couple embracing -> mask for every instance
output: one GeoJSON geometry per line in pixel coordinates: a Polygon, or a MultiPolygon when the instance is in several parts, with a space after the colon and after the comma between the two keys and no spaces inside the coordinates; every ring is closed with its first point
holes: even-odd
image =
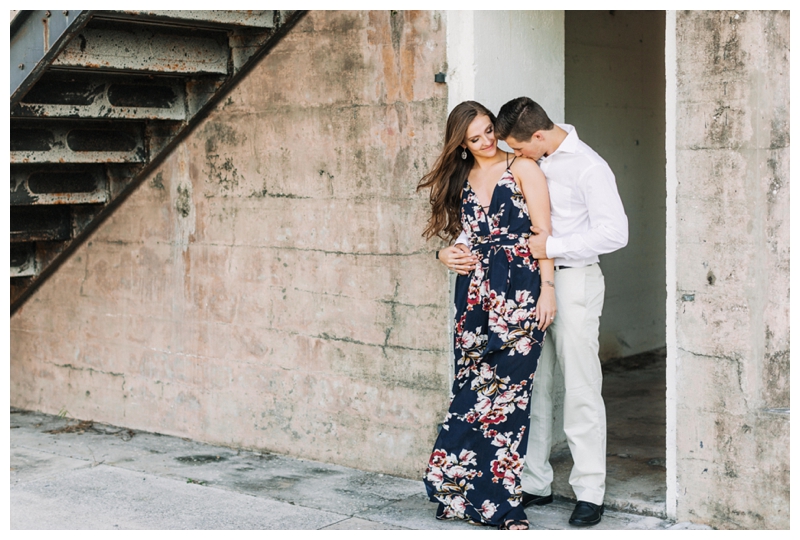
{"type": "Polygon", "coordinates": [[[597,256],[626,246],[629,228],[613,174],[606,162],[579,138],[573,126],[553,123],[540,105],[525,96],[506,103],[497,116],[475,101],[459,103],[448,116],[444,147],[432,170],[421,180],[418,189],[430,189],[431,214],[424,237],[440,236],[455,243],[435,255],[440,262],[456,273],[454,336],[455,372],[450,405],[423,477],[430,500],[438,502],[437,519],[456,519],[513,530],[530,528],[523,507],[552,503],[553,470],[549,462],[552,436],[554,366],[557,361],[565,378],[564,427],[574,463],[569,480],[578,502],[568,523],[575,526],[591,526],[601,521],[605,488],[606,425],[598,337],[604,294],[604,280],[597,256]],[[505,140],[515,154],[498,149],[497,140],[505,140]]]}

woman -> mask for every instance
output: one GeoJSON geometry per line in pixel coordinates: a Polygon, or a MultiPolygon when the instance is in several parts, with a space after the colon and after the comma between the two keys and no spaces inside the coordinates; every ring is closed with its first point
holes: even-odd
{"type": "Polygon", "coordinates": [[[429,188],[432,213],[423,235],[428,239],[436,235],[451,241],[463,230],[468,234],[472,251],[478,258],[474,271],[457,277],[455,299],[455,376],[449,408],[423,478],[431,501],[439,502],[437,519],[462,519],[474,523],[495,525],[502,529],[529,529],[522,502],[521,476],[526,449],[529,396],[546,329],[555,315],[554,267],[551,259],[536,260],[531,257],[526,242],[532,224],[550,233],[549,197],[544,175],[533,160],[521,159],[498,149],[494,131],[494,115],[479,103],[468,101],[457,105],[448,117],[444,148],[433,168],[419,183],[418,189],[429,188]]]}

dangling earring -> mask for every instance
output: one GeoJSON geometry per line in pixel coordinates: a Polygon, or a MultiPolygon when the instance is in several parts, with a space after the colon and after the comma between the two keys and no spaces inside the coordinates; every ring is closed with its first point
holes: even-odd
{"type": "Polygon", "coordinates": [[[462,151],[461,155],[461,159],[464,160],[468,159],[467,158],[467,153],[465,147],[462,151]]]}

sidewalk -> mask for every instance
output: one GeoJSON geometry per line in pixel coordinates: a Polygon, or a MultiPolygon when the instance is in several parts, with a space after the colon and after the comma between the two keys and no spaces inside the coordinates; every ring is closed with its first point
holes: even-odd
{"type": "MultiPolygon", "coordinates": [[[[342,529],[454,529],[485,530],[459,522],[444,522],[434,519],[435,504],[426,500],[422,482],[271,454],[261,454],[210,445],[184,439],[61,418],[11,408],[10,420],[10,529],[342,529]]],[[[703,528],[689,524],[675,524],[657,518],[607,511],[601,524],[591,529],[645,529],[649,530],[703,528]]],[[[558,500],[550,505],[526,509],[534,529],[566,529],[573,504],[558,500]]]]}

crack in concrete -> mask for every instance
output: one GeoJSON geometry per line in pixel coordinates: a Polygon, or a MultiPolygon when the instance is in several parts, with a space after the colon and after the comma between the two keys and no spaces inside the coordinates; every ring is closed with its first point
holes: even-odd
{"type": "MultiPolygon", "coordinates": [[[[329,250],[314,248],[304,248],[288,246],[274,246],[243,244],[211,243],[205,243],[201,244],[193,244],[194,248],[211,247],[242,248],[255,249],[264,249],[284,251],[317,252],[327,254],[350,256],[402,257],[433,254],[432,250],[428,248],[404,253],[384,253],[362,252],[353,252],[329,250]]],[[[180,242],[165,242],[157,241],[155,244],[171,246],[185,246],[180,242]]]]}
{"type": "Polygon", "coordinates": [[[679,347],[678,348],[679,351],[684,352],[696,357],[720,360],[725,360],[734,364],[736,368],[738,385],[743,399],[747,407],[749,408],[749,400],[744,387],[743,378],[743,370],[741,358],[727,356],[725,355],[709,355],[698,353],[679,347]]]}
{"type": "Polygon", "coordinates": [[[396,308],[396,304],[392,302],[392,301],[396,301],[398,294],[399,286],[399,282],[395,281],[395,286],[393,294],[392,299],[389,303],[390,309],[390,323],[385,330],[384,347],[390,346],[389,341],[392,331],[393,330],[397,320],[396,308]]]}
{"type": "Polygon", "coordinates": [[[276,193],[270,192],[265,189],[260,190],[262,191],[253,191],[247,198],[262,198],[266,197],[273,198],[304,199],[311,199],[312,197],[287,193],[276,193]]]}
{"type": "Polygon", "coordinates": [[[71,364],[60,364],[52,363],[54,366],[73,370],[80,371],[87,371],[95,373],[111,375],[117,377],[121,377],[124,379],[125,375],[124,373],[108,372],[100,370],[95,369],[90,367],[82,367],[74,366],[71,364]]]}
{"type": "Polygon", "coordinates": [[[427,349],[410,347],[398,345],[390,345],[364,342],[345,337],[338,337],[330,335],[324,332],[320,335],[306,334],[302,334],[298,332],[288,332],[288,333],[312,338],[343,342],[366,346],[399,350],[405,350],[421,352],[446,353],[446,351],[442,349],[427,349]]]}
{"type": "MultiPolygon", "coordinates": [[[[370,301],[378,303],[411,308],[415,308],[446,309],[446,306],[434,304],[410,304],[397,301],[393,299],[382,299],[378,298],[370,301]]],[[[327,296],[357,300],[365,300],[364,298],[343,294],[334,293],[323,291],[319,291],[304,289],[297,287],[292,287],[295,291],[313,294],[317,294],[327,296]]],[[[281,287],[272,287],[276,289],[281,287]]]]}

